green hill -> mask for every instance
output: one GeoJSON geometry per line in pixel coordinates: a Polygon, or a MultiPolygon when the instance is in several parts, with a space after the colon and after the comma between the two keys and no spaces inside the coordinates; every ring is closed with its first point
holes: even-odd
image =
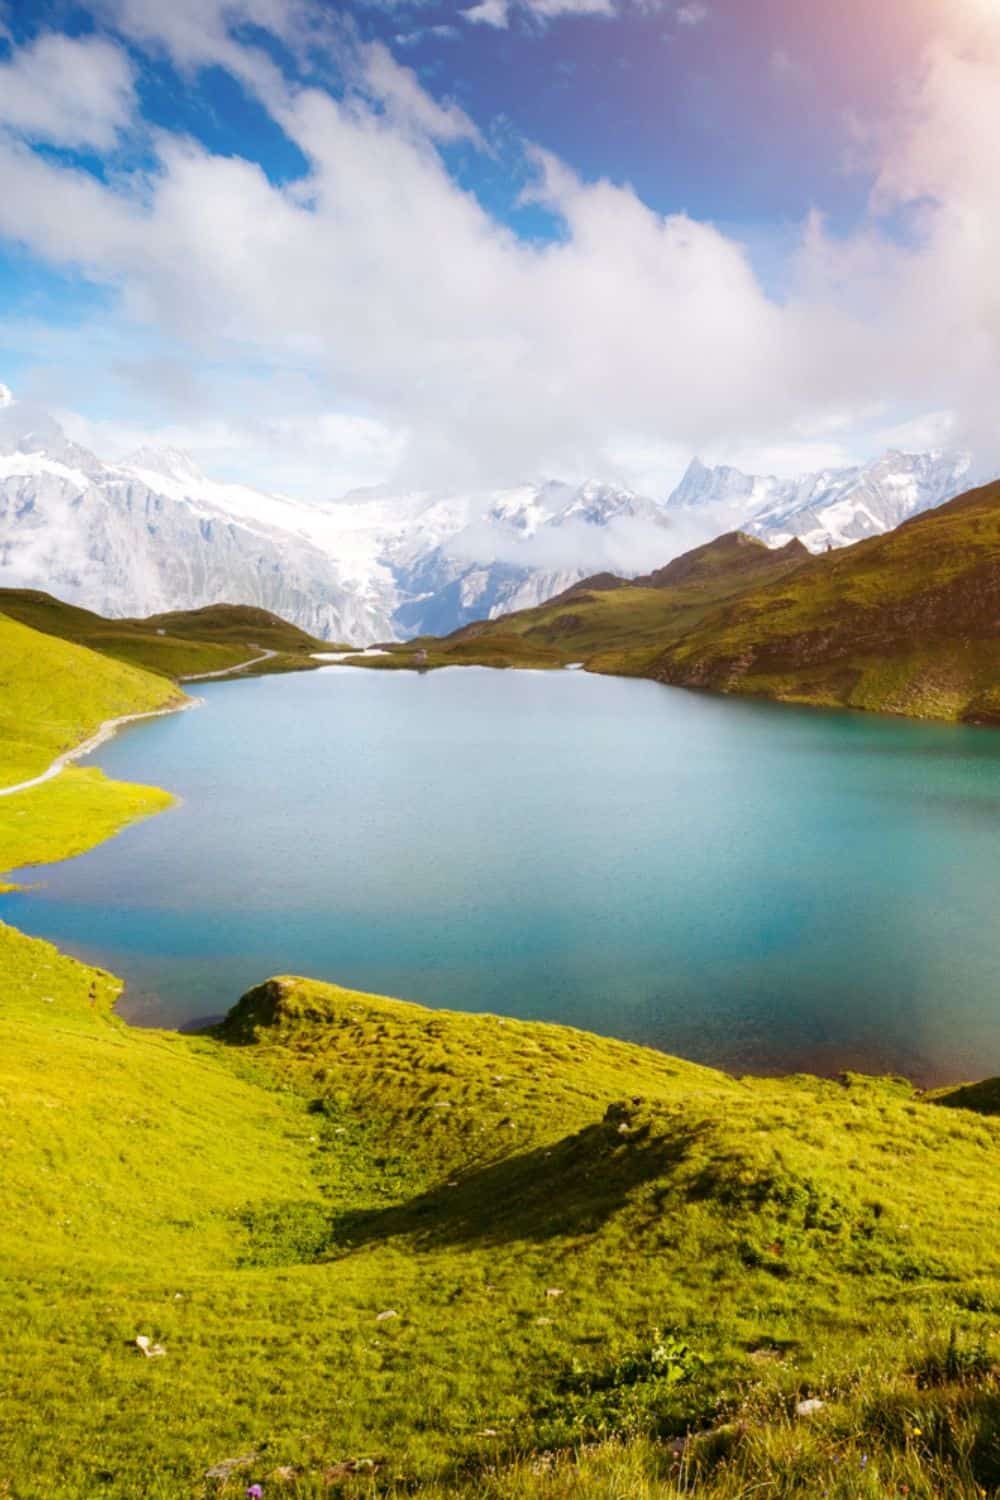
{"type": "Polygon", "coordinates": [[[817,558],[789,578],[755,590],[729,606],[715,609],[679,642],[671,643],[649,674],[669,682],[818,703],[877,709],[919,716],[985,722],[1000,719],[1000,484],[991,484],[911,520],[893,532],[817,558]]]}
{"type": "Polygon", "coordinates": [[[255,662],[252,672],[314,668],[313,651],[341,649],[320,641],[272,613],[249,606],[219,604],[194,610],[168,613],[141,619],[107,619],[79,607],[68,605],[48,594],[34,590],[0,589],[0,612],[48,635],[85,645],[102,654],[179,680],[208,673],[221,675],[269,652],[269,660],[255,662]]]}
{"type": "Polygon", "coordinates": [[[0,1473],[15,1498],[233,1496],[258,1481],[269,1495],[634,1496],[841,1495],[982,1495],[1000,1483],[994,1332],[1000,1304],[1000,1120],[961,1107],[940,1109],[901,1080],[735,1079],[643,1049],[558,1027],[435,1011],[293,978],[275,979],[246,996],[215,1034],[192,1036],[128,1029],[113,1016],[116,981],[0,926],[0,1089],[4,1154],[0,1185],[0,1473]],[[165,1351],[146,1359],[134,1343],[140,1334],[165,1351]],[[807,1418],[794,1412],[802,1399],[825,1403],[807,1418]]]}
{"type": "Polygon", "coordinates": [[[393,646],[381,657],[359,658],[358,663],[372,669],[469,664],[556,667],[583,660],[590,669],[641,674],[670,641],[683,637],[716,605],[737,598],[762,581],[782,578],[799,568],[809,556],[797,541],[777,551],[735,532],[690,553],[645,578],[631,581],[604,574],[587,579],[538,607],[466,626],[444,638],[425,638],[393,646]]]}
{"type": "Polygon", "coordinates": [[[469,626],[449,637],[397,647],[385,658],[364,661],[364,666],[430,666],[466,663],[557,666],[580,660],[591,670],[647,676],[667,683],[828,706],[843,706],[981,723],[1000,723],[1000,484],[992,484],[924,514],[885,535],[813,558],[796,542],[773,553],[746,535],[725,536],[632,583],[605,575],[586,581],[538,608],[469,626]]]}

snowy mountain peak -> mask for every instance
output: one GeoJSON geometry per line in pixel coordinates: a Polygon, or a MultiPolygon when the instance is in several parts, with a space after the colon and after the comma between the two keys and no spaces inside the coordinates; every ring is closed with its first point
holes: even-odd
{"type": "Polygon", "coordinates": [[[707,467],[696,459],[667,503],[668,512],[685,512],[720,533],[738,526],[774,545],[783,545],[796,536],[814,553],[886,532],[911,516],[954,497],[970,483],[971,460],[969,454],[934,452],[916,455],[891,449],[869,464],[822,470],[788,481],[769,476],[751,476],[728,466],[707,467]]]}
{"type": "Polygon", "coordinates": [[[141,471],[153,475],[157,475],[183,483],[189,483],[197,487],[204,483],[205,477],[190,455],[180,449],[141,447],[129,455],[123,462],[122,467],[141,471]]]}
{"type": "Polygon", "coordinates": [[[680,508],[734,500],[743,503],[748,497],[757,496],[763,501],[777,482],[772,477],[750,476],[733,467],[722,465],[709,468],[697,456],[690,463],[681,481],[668,500],[668,507],[680,508]]]}

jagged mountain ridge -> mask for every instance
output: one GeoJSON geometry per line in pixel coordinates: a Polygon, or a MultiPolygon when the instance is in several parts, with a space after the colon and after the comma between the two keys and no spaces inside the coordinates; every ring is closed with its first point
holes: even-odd
{"type": "Polygon", "coordinates": [[[597,480],[578,485],[551,481],[480,494],[367,493],[318,506],[205,476],[184,452],[143,449],[122,462],[108,463],[69,439],[49,414],[17,401],[4,386],[0,390],[0,586],[49,589],[68,601],[110,616],[144,615],[223,602],[253,605],[281,615],[318,637],[359,642],[447,633],[472,621],[535,606],[594,572],[641,575],[720,533],[742,528],[775,546],[797,536],[814,552],[883,531],[960,491],[970,464],[964,456],[888,454],[873,464],[785,481],[694,463],[665,503],[597,480]]]}
{"type": "Polygon", "coordinates": [[[843,546],[893,529],[907,519],[952,499],[972,484],[971,455],[938,451],[914,454],[891,449],[879,459],[865,465],[823,470],[786,482],[771,476],[751,476],[724,466],[709,468],[695,458],[666,506],[673,516],[710,517],[719,535],[731,529],[741,529],[777,547],[797,537],[812,553],[843,546]]]}

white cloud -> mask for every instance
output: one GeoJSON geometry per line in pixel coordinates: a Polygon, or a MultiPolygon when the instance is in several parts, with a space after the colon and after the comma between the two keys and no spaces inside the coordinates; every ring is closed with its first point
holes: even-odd
{"type": "Polygon", "coordinates": [[[619,0],[480,0],[477,4],[461,11],[462,18],[468,22],[502,28],[508,26],[513,16],[519,13],[529,20],[544,23],[563,16],[581,16],[610,17],[622,9],[619,0]]]}
{"type": "Polygon", "coordinates": [[[446,41],[458,40],[461,35],[459,28],[453,25],[444,23],[425,27],[418,27],[410,31],[396,33],[393,39],[397,46],[406,47],[413,47],[430,38],[446,41]]]}
{"type": "Polygon", "coordinates": [[[0,64],[0,123],[30,140],[63,147],[111,150],[134,116],[135,100],[132,66],[124,52],[113,44],[97,37],[72,38],[57,34],[43,34],[30,44],[14,51],[10,58],[0,64]]]}
{"type": "Polygon", "coordinates": [[[462,16],[465,21],[475,24],[484,24],[502,29],[508,25],[510,8],[507,0],[480,0],[480,3],[462,11],[462,16]]]}
{"type": "Polygon", "coordinates": [[[676,10],[676,20],[683,25],[693,27],[701,25],[709,19],[711,12],[709,5],[699,0],[688,0],[688,3],[683,4],[676,10]]]}
{"type": "Polygon", "coordinates": [[[378,485],[401,452],[406,435],[370,418],[334,411],[313,410],[275,416],[264,411],[154,424],[111,420],[89,421],[71,408],[57,408],[54,413],[69,437],[105,459],[122,461],[141,448],[180,450],[190,455],[208,475],[222,475],[273,492],[290,492],[317,501],[378,485]]]}
{"type": "MultiPolygon", "coordinates": [[[[0,143],[0,230],[57,265],[80,269],[115,292],[110,318],[134,341],[144,329],[182,350],[194,369],[268,368],[273,404],[242,423],[235,414],[234,375],[205,384],[200,424],[220,420],[243,441],[243,471],[256,455],[268,483],[318,491],[330,447],[311,447],[307,434],[325,415],[360,413],[372,438],[362,458],[341,467],[428,486],[497,485],[552,473],[636,482],[694,449],[756,468],[857,457],[904,413],[957,411],[955,438],[999,450],[993,395],[1000,382],[1000,299],[993,274],[1000,254],[1000,62],[950,46],[934,52],[910,113],[885,137],[873,214],[855,235],[838,239],[816,215],[803,228],[792,293],[782,305],[767,297],[741,244],[708,223],[652,211],[627,184],[583,182],[556,157],[535,152],[535,196],[559,221],[563,233],[552,244],[523,243],[449,176],[434,143],[473,137],[475,127],[461,111],[431,99],[412,74],[379,49],[356,50],[353,87],[339,100],[318,88],[292,90],[260,73],[261,96],[310,164],[306,179],[283,189],[253,164],[160,135],[154,172],[105,184],[11,142],[0,143]],[[910,213],[914,234],[906,245],[886,230],[882,213],[910,213]]],[[[154,410],[167,388],[155,370],[135,367],[132,396],[154,410]]]]}
{"type": "Polygon", "coordinates": [[[238,71],[247,66],[253,50],[235,40],[232,33],[235,27],[251,26],[270,33],[298,49],[307,46],[310,38],[323,38],[327,33],[323,7],[306,0],[168,0],[91,0],[92,7],[101,20],[141,46],[163,49],[183,68],[218,63],[238,71]]]}
{"type": "Polygon", "coordinates": [[[411,129],[431,140],[445,143],[459,140],[480,141],[479,132],[465,112],[452,103],[440,105],[422,88],[414,71],[400,65],[386,46],[376,43],[364,49],[362,54],[361,75],[368,90],[383,106],[394,122],[406,129],[411,129]]]}

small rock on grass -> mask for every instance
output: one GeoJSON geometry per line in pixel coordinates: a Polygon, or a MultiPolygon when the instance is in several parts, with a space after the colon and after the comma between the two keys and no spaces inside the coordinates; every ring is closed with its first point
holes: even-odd
{"type": "Polygon", "coordinates": [[[825,1402],[818,1398],[807,1398],[796,1403],[795,1411],[798,1416],[808,1416],[821,1409],[825,1406],[825,1402]]]}
{"type": "Polygon", "coordinates": [[[376,1319],[377,1322],[381,1322],[392,1319],[397,1319],[399,1315],[394,1309],[388,1309],[377,1314],[376,1319]]]}
{"type": "Polygon", "coordinates": [[[135,1346],[146,1358],[155,1358],[165,1356],[166,1350],[162,1345],[155,1343],[146,1335],[137,1335],[134,1341],[135,1346]]]}
{"type": "Polygon", "coordinates": [[[380,1466],[380,1461],[364,1458],[340,1461],[324,1471],[323,1476],[325,1481],[330,1482],[360,1474],[374,1474],[380,1466]]]}
{"type": "Polygon", "coordinates": [[[251,1453],[221,1461],[205,1471],[205,1478],[225,1480],[231,1477],[235,1473],[252,1467],[257,1459],[257,1453],[251,1453]]]}

